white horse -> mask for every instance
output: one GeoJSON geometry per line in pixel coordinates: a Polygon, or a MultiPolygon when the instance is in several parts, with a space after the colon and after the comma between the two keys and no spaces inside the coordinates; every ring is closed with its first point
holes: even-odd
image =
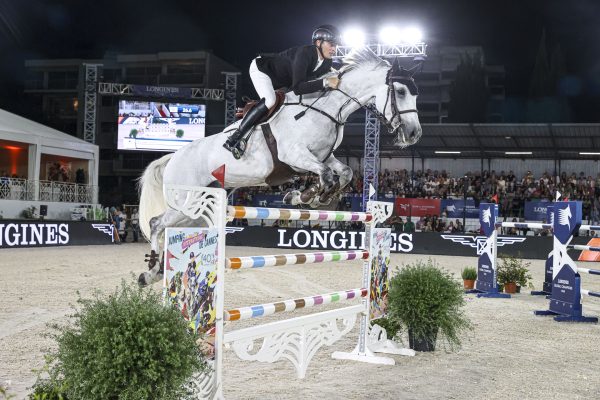
{"type": "Polygon", "coordinates": [[[162,265],[157,262],[165,227],[198,226],[198,221],[191,220],[179,212],[168,207],[163,196],[163,185],[174,184],[196,186],[221,186],[211,172],[225,164],[224,185],[226,189],[250,186],[273,185],[293,181],[294,177],[311,172],[318,175],[320,184],[301,192],[295,191],[286,196],[286,201],[291,205],[304,204],[315,206],[327,203],[352,180],[352,169],[333,157],[333,151],[340,145],[343,135],[343,126],[348,116],[361,107],[369,109],[392,134],[396,135],[396,144],[402,148],[411,145],[419,140],[422,132],[416,109],[417,88],[410,72],[399,67],[396,61],[392,66],[367,48],[354,51],[344,58],[339,74],[340,81],[338,89],[300,97],[288,92],[283,107],[266,122],[258,125],[248,141],[245,154],[238,161],[222,146],[229,132],[236,128],[239,122],[228,127],[223,132],[194,141],[175,152],[152,162],[146,169],[139,181],[140,193],[140,226],[143,233],[152,242],[148,263],[150,271],[139,275],[140,285],[152,284],[158,277],[162,265]],[[270,149],[266,139],[270,134],[272,140],[270,149]],[[282,174],[282,162],[288,170],[282,174]]]}

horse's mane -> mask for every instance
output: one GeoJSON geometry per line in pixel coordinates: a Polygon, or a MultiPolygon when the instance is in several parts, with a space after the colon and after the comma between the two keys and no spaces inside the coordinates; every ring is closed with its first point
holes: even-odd
{"type": "Polygon", "coordinates": [[[378,56],[371,50],[367,47],[355,48],[347,55],[343,59],[342,66],[339,71],[342,72],[350,71],[355,69],[364,68],[376,69],[380,67],[390,68],[390,64],[378,56]]]}

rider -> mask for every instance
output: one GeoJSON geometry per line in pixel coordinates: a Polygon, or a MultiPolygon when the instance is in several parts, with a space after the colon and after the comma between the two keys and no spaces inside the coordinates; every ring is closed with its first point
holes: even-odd
{"type": "Polygon", "coordinates": [[[321,79],[315,79],[331,71],[332,58],[340,41],[339,31],[333,25],[323,25],[315,29],[312,35],[312,45],[308,45],[291,48],[275,55],[266,55],[255,58],[250,65],[249,73],[260,100],[245,116],[238,128],[224,143],[224,147],[232,152],[235,158],[239,159],[245,151],[245,136],[261,118],[263,118],[276,103],[275,89],[284,87],[294,91],[296,95],[314,93],[326,88],[336,89],[339,82],[338,77],[332,77],[321,79]]]}

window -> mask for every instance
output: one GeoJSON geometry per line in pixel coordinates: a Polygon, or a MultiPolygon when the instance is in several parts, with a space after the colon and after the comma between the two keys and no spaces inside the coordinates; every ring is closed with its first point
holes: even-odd
{"type": "Polygon", "coordinates": [[[204,61],[200,62],[187,64],[175,64],[167,65],[167,72],[169,75],[178,74],[204,74],[206,69],[206,65],[204,61]]]}
{"type": "Polygon", "coordinates": [[[76,90],[78,85],[78,78],[79,76],[78,71],[50,71],[48,74],[48,89],[56,89],[60,90],[69,89],[76,90]]]}

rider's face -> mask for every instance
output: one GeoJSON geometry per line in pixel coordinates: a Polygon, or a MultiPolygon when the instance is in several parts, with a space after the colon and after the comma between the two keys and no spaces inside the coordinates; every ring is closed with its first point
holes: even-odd
{"type": "Polygon", "coordinates": [[[330,59],[335,55],[336,51],[337,45],[331,42],[327,41],[322,41],[321,46],[322,51],[323,55],[326,59],[330,59]]]}

